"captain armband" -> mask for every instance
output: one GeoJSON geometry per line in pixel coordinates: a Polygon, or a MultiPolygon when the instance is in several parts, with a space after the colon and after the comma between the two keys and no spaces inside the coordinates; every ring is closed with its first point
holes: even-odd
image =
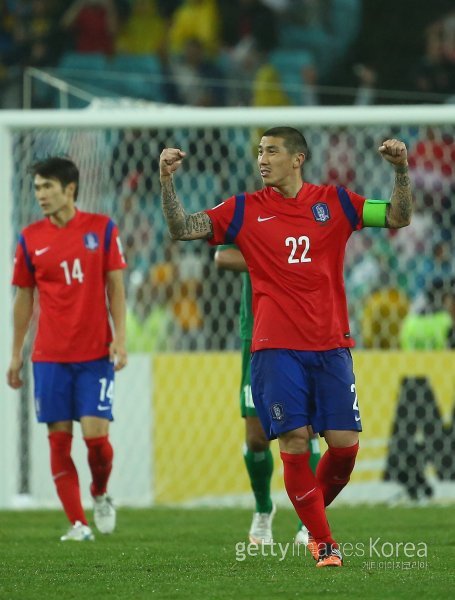
{"type": "Polygon", "coordinates": [[[390,203],[390,200],[379,200],[367,199],[364,204],[363,209],[363,223],[364,227],[386,227],[386,213],[387,207],[390,203]]]}

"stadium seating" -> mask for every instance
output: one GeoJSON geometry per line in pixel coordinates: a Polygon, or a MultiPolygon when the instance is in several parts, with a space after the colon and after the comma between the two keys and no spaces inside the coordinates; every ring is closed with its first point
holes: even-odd
{"type": "Polygon", "coordinates": [[[120,54],[115,56],[110,64],[110,73],[118,75],[115,79],[111,79],[110,85],[114,90],[123,95],[159,102],[163,102],[162,83],[162,73],[160,61],[155,55],[140,55],[120,54]]]}
{"type": "Polygon", "coordinates": [[[105,55],[98,53],[86,53],[68,52],[62,56],[59,62],[59,68],[68,70],[79,71],[101,72],[107,68],[107,58],[105,55]]]}

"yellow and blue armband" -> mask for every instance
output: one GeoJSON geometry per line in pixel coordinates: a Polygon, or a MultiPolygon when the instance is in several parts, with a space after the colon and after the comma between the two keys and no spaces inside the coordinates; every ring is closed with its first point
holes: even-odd
{"type": "Polygon", "coordinates": [[[386,211],[387,207],[390,203],[390,200],[379,200],[367,199],[364,204],[363,209],[363,223],[364,227],[386,227],[386,211]]]}

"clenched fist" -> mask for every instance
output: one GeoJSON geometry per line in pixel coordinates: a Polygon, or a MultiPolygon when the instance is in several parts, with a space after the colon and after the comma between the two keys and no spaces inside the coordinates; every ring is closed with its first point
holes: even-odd
{"type": "Polygon", "coordinates": [[[402,141],[395,139],[390,139],[383,142],[379,149],[378,149],[384,159],[396,166],[407,166],[407,152],[406,145],[402,141]]]}
{"type": "Polygon", "coordinates": [[[160,165],[160,177],[165,177],[170,176],[176,171],[180,168],[183,159],[187,154],[179,149],[171,148],[165,148],[162,152],[160,156],[159,167],[160,165]]]}

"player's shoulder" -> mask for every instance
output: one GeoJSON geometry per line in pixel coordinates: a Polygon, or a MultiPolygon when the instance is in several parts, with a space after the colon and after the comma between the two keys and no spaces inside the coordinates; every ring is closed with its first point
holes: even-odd
{"type": "Polygon", "coordinates": [[[43,218],[26,226],[22,229],[21,234],[25,237],[36,235],[39,235],[48,225],[48,218],[43,218]]]}
{"type": "Polygon", "coordinates": [[[270,188],[266,187],[265,187],[252,192],[244,192],[246,202],[249,203],[266,200],[270,195],[270,188]]]}
{"type": "Polygon", "coordinates": [[[343,204],[348,199],[352,202],[353,198],[360,197],[359,195],[343,185],[325,184],[318,185],[310,183],[305,183],[305,190],[306,196],[331,203],[339,203],[343,204]]]}
{"type": "Polygon", "coordinates": [[[330,184],[316,184],[308,182],[305,182],[305,192],[309,195],[318,195],[335,196],[337,195],[339,186],[334,185],[330,184]]]}
{"type": "Polygon", "coordinates": [[[111,216],[101,213],[92,213],[83,211],[79,211],[79,220],[80,224],[84,226],[88,225],[101,227],[102,228],[106,227],[109,223],[113,222],[111,216]]]}

